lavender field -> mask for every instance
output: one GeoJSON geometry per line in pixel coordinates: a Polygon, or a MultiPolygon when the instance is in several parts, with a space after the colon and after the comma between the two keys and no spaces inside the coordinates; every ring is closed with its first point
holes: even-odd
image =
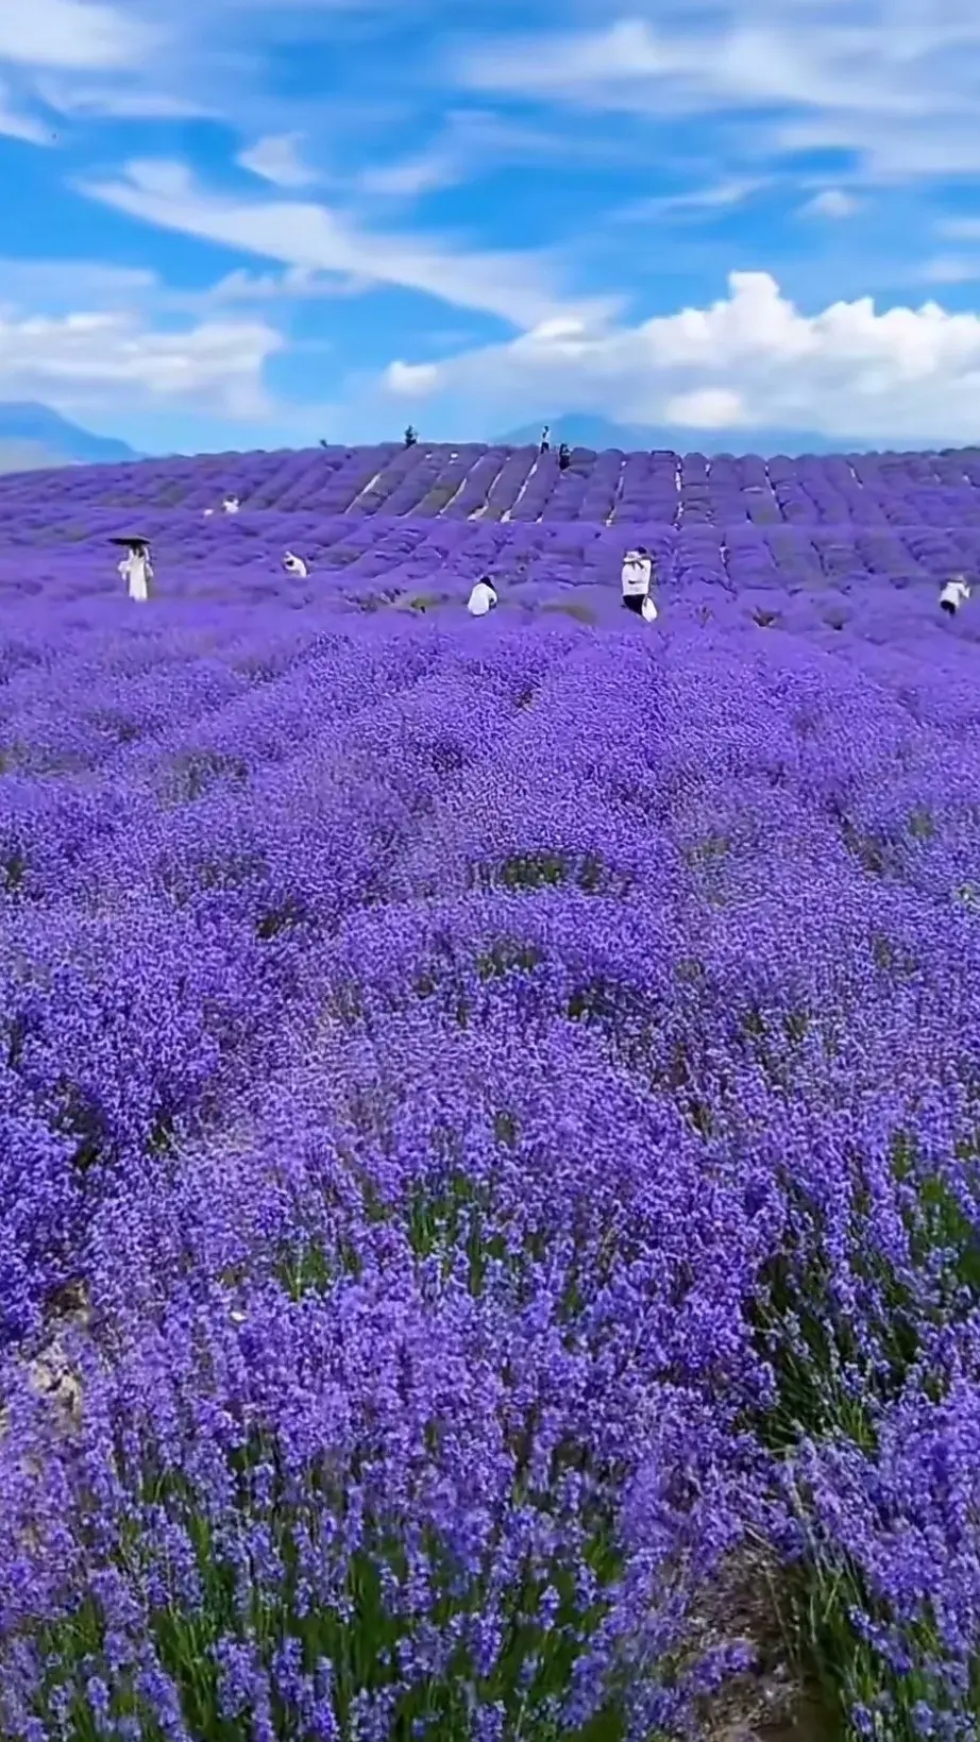
{"type": "Polygon", "coordinates": [[[936,599],[950,572],[980,572],[980,452],[776,460],[577,453],[563,475],[553,454],[419,447],[211,457],[0,478],[0,1737],[3,1742],[660,1742],[791,1737],[805,1702],[820,1738],[977,1739],[980,1696],[980,601],[947,620],[936,599]],[[619,609],[619,562],[637,541],[656,555],[660,619],[651,626],[619,609]],[[109,538],[136,531],[152,541],[157,595],[145,607],[127,600],[109,538]],[[463,607],[481,573],[493,575],[501,608],[478,622],[463,607]],[[304,558],[306,578],[280,572],[284,549],[304,558]]]}

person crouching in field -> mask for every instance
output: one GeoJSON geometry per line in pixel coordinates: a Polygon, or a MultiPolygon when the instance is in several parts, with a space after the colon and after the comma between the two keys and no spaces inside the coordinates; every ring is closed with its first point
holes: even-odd
{"type": "Polygon", "coordinates": [[[149,543],[145,538],[133,537],[113,538],[113,544],[124,546],[128,553],[118,564],[118,573],[127,583],[128,597],[138,602],[147,602],[150,596],[150,588],[154,574],[150,559],[149,543]]]}
{"type": "Polygon", "coordinates": [[[971,590],[963,575],[956,575],[947,582],[941,591],[939,600],[940,608],[949,616],[955,616],[962,605],[969,600],[971,590]]]}
{"type": "Polygon", "coordinates": [[[484,575],[473,588],[468,599],[467,608],[470,614],[474,616],[485,616],[498,605],[498,596],[489,575],[484,575]]]}
{"type": "Polygon", "coordinates": [[[640,615],[648,622],[656,620],[657,610],[651,591],[653,564],[649,554],[644,546],[628,550],[624,558],[621,574],[622,598],[624,607],[640,615]]]}

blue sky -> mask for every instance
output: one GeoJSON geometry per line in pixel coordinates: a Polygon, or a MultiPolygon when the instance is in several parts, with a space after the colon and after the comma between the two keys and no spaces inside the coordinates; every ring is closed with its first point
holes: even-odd
{"type": "Polygon", "coordinates": [[[396,437],[410,419],[431,439],[487,439],[517,424],[574,410],[718,437],[750,450],[753,427],[900,443],[980,440],[980,11],[972,0],[640,0],[622,10],[595,0],[503,0],[479,10],[443,0],[166,0],[25,0],[0,11],[0,398],[39,399],[88,427],[153,451],[396,437]]]}

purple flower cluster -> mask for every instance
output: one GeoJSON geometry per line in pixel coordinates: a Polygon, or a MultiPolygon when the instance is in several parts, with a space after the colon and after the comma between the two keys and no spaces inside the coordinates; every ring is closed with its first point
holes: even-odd
{"type": "Polygon", "coordinates": [[[342,1742],[674,1737],[692,1733],[713,1687],[745,1666],[740,1616],[695,1651],[690,1616],[737,1557],[758,1546],[829,1622],[851,1724],[873,1736],[975,1738],[980,1617],[980,858],[980,628],[936,611],[934,581],[978,554],[980,457],[959,455],[792,462],[579,454],[565,475],[526,452],[414,447],[178,461],[6,480],[0,486],[0,1730],[5,1742],[342,1742]],[[638,624],[617,605],[623,521],[639,526],[659,569],[657,627],[638,624]],[[151,538],[159,590],[148,607],[125,598],[106,538],[134,528],[151,538]],[[502,607],[477,623],[461,607],[480,572],[494,574],[502,607]],[[310,561],[306,579],[277,569],[286,546],[310,561]]]}

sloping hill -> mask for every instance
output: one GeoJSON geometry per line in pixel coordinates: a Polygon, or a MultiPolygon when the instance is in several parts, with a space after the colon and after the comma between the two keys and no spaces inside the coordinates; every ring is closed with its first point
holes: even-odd
{"type": "Polygon", "coordinates": [[[161,511],[220,515],[223,496],[239,497],[243,514],[301,514],[441,522],[585,523],[614,526],[720,527],[857,526],[868,532],[897,527],[980,527],[980,451],[910,454],[716,458],[670,452],[574,452],[569,471],[559,472],[556,454],[474,444],[403,447],[389,443],[369,448],[335,448],[155,459],[121,466],[97,466],[0,480],[0,502],[39,530],[104,509],[116,516],[161,511]]]}

